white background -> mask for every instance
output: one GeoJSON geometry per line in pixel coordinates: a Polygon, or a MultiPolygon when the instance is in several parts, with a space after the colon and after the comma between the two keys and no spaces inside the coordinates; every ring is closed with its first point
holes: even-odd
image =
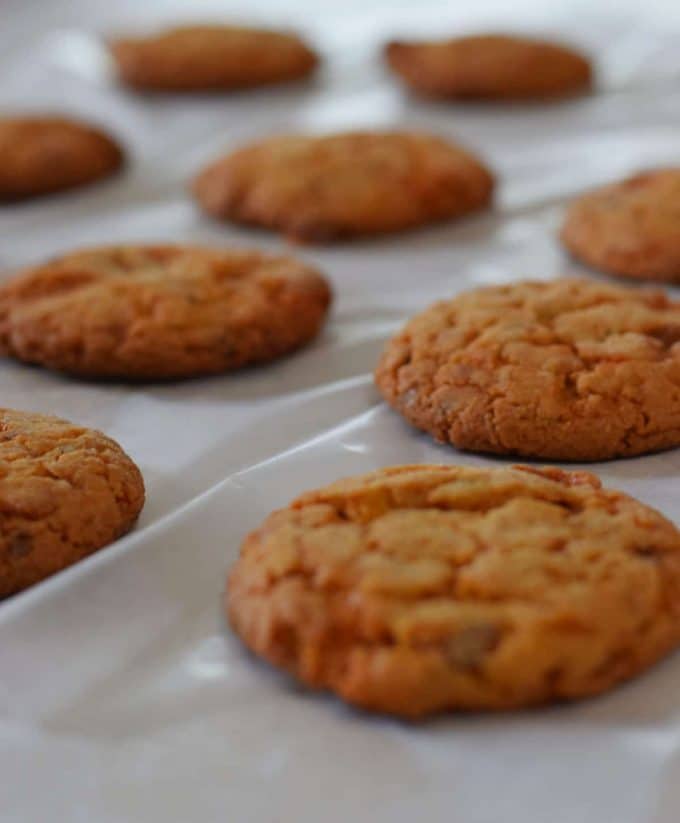
{"type": "MultiPolygon", "coordinates": [[[[680,659],[676,657],[607,697],[568,707],[498,716],[454,716],[412,726],[347,710],[331,698],[305,693],[247,656],[220,621],[219,600],[226,570],[247,530],[303,489],[386,464],[413,461],[495,463],[432,444],[380,404],[369,377],[383,342],[407,317],[433,300],[475,285],[578,272],[554,242],[565,202],[575,193],[643,166],[680,161],[680,3],[672,2],[507,3],[362,2],[324,3],[113,2],[4,0],[0,33],[1,109],[69,111],[107,125],[127,146],[131,160],[124,175],[89,190],[0,209],[0,264],[5,271],[86,244],[155,240],[283,247],[275,237],[217,225],[200,216],[185,192],[188,179],[219,152],[271,132],[375,126],[413,126],[458,138],[485,157],[500,179],[495,213],[452,225],[369,242],[296,251],[325,270],[337,294],[332,319],[318,343],[286,361],[232,375],[165,385],[89,385],[17,364],[0,364],[1,405],[53,413],[102,429],[120,441],[145,472],[149,501],[135,534],[42,585],[0,604],[0,821],[250,821],[431,823],[675,823],[680,817],[680,659]],[[108,34],[183,19],[224,19],[228,17],[297,26],[315,41],[326,65],[311,84],[219,97],[149,99],[129,95],[114,86],[99,38],[108,34]],[[465,31],[479,26],[554,33],[589,50],[599,62],[599,90],[589,98],[548,106],[450,106],[409,100],[384,72],[375,54],[390,36],[465,31]]],[[[641,497],[680,522],[677,497],[680,457],[674,452],[591,467],[608,483],[641,497]]]]}

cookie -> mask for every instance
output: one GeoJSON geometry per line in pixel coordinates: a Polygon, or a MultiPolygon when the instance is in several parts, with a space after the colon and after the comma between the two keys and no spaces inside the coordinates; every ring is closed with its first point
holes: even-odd
{"type": "Polygon", "coordinates": [[[135,379],[166,379],[220,372],[276,358],[307,344],[320,330],[331,300],[329,285],[315,269],[289,258],[269,256],[250,251],[161,245],[106,247],[75,252],[24,272],[0,287],[0,351],[17,359],[85,377],[135,379]]]}
{"type": "Polygon", "coordinates": [[[132,528],[144,504],[144,483],[138,468],[116,443],[101,433],[52,417],[0,408],[0,598],[22,590],[73,564],[114,541],[132,528]]]}
{"type": "Polygon", "coordinates": [[[490,171],[472,154],[438,137],[420,133],[396,132],[351,132],[321,137],[289,136],[275,137],[244,147],[208,166],[194,181],[194,194],[205,212],[215,217],[283,232],[292,239],[304,241],[330,241],[359,236],[401,231],[434,222],[462,216],[489,206],[494,182],[490,171]]]}
{"type": "Polygon", "coordinates": [[[656,280],[680,283],[680,168],[667,168],[638,174],[618,183],[602,187],[576,200],[569,208],[561,234],[562,243],[574,257],[594,268],[612,274],[643,280],[656,280]]]}
{"type": "Polygon", "coordinates": [[[74,188],[106,178],[118,170],[123,163],[123,151],[112,138],[99,129],[71,119],[50,116],[32,117],[0,117],[0,201],[20,200],[74,188]]]}
{"type": "Polygon", "coordinates": [[[577,279],[563,279],[550,282],[526,282],[471,291],[434,305],[415,317],[386,347],[375,374],[376,383],[384,398],[413,425],[430,433],[437,439],[467,450],[559,460],[590,461],[636,455],[680,446],[680,305],[660,292],[646,292],[577,279]]]}
{"type": "Polygon", "coordinates": [[[385,58],[390,68],[412,91],[427,96],[441,98],[478,100],[522,100],[566,97],[588,91],[592,84],[592,70],[588,58],[572,49],[555,43],[503,35],[477,35],[446,40],[391,42],[385,47],[385,58]]]}
{"type": "Polygon", "coordinates": [[[368,709],[414,718],[445,710],[505,709],[579,698],[600,693],[642,671],[680,643],[680,532],[660,514],[618,491],[605,490],[591,473],[524,467],[492,469],[423,465],[385,468],[363,476],[346,479],[305,495],[271,516],[246,539],[228,580],[225,610],[234,629],[252,651],[315,688],[332,690],[349,702],[368,709]]]}
{"type": "Polygon", "coordinates": [[[232,90],[297,80],[307,76],[316,68],[318,61],[316,54],[295,34],[241,27],[208,25],[176,28],[148,37],[114,39],[109,45],[121,82],[137,90],[169,92],[190,92],[232,90]]]}

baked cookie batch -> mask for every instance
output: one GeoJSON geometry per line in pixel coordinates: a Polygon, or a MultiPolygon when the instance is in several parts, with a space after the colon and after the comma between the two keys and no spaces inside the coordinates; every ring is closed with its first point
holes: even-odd
{"type": "Polygon", "coordinates": [[[195,197],[205,212],[217,218],[278,231],[295,240],[319,242],[396,232],[469,214],[490,205],[494,183],[492,174],[474,154],[431,134],[401,132],[353,132],[321,137],[281,136],[248,146],[216,161],[199,174],[193,185],[195,197]]]}
{"type": "Polygon", "coordinates": [[[588,59],[576,51],[558,44],[516,37],[492,34],[426,42],[393,41],[385,47],[385,58],[391,70],[415,93],[443,99],[496,100],[520,100],[560,98],[587,92],[592,86],[592,69],[588,59]]]}
{"type": "Polygon", "coordinates": [[[313,687],[331,689],[348,701],[365,708],[414,718],[446,709],[505,709],[597,694],[644,669],[680,642],[680,532],[661,515],[620,492],[603,489],[595,476],[585,472],[526,467],[479,469],[446,465],[389,467],[302,495],[288,507],[274,513],[247,538],[227,583],[226,608],[231,623],[250,649],[313,687]]]}
{"type": "Polygon", "coordinates": [[[297,35],[273,31],[230,26],[192,26],[172,29],[152,36],[113,39],[109,45],[121,82],[133,89],[150,92],[202,92],[235,90],[291,81],[306,77],[314,71],[319,60],[316,55],[297,35]]]}
{"type": "Polygon", "coordinates": [[[123,535],[132,527],[144,504],[144,484],[139,469],[117,444],[102,434],[52,417],[0,408],[0,598],[15,593],[72,564],[123,535]]]}
{"type": "Polygon", "coordinates": [[[415,426],[463,450],[554,460],[593,461],[632,456],[680,446],[680,303],[669,299],[663,292],[635,290],[588,280],[565,278],[544,282],[526,282],[471,291],[434,305],[412,319],[386,347],[375,374],[376,383],[385,400],[415,426]]]}
{"type": "MultiPolygon", "coordinates": [[[[227,581],[224,610],[233,629],[253,652],[313,687],[333,691],[357,707],[414,718],[446,710],[506,709],[596,695],[644,670],[680,643],[680,531],[656,511],[617,491],[607,490],[591,473],[533,466],[467,468],[449,464],[385,467],[302,495],[247,536],[227,581]]],[[[376,389],[411,425],[460,450],[558,461],[602,461],[644,454],[680,446],[680,304],[661,291],[641,290],[592,279],[563,279],[481,288],[438,302],[416,316],[386,345],[375,372],[376,389]]],[[[272,361],[309,344],[323,328],[333,295],[323,274],[290,256],[183,245],[133,245],[86,249],[28,267],[0,283],[0,354],[84,379],[177,380],[272,361]]],[[[491,208],[496,179],[484,159],[451,141],[423,132],[402,130],[271,136],[234,150],[197,171],[190,189],[200,209],[211,218],[276,231],[295,242],[324,243],[401,232],[491,208]]],[[[21,591],[109,544],[132,528],[145,502],[142,475],[128,456],[105,435],[50,417],[0,408],[0,598],[21,591]]],[[[320,59],[303,39],[292,33],[224,26],[194,26],[108,42],[120,84],[136,93],[222,93],[309,78],[320,59]]],[[[590,92],[594,72],[586,56],[561,44],[495,34],[434,41],[394,41],[384,48],[385,65],[412,93],[441,100],[540,101],[590,92]]],[[[559,237],[566,251],[595,270],[641,281],[680,282],[680,167],[643,172],[585,195],[570,204],[559,237]]],[[[19,201],[93,183],[121,169],[124,150],[100,128],[54,115],[0,117],[0,202],[9,209],[19,201]]]]}
{"type": "Polygon", "coordinates": [[[182,378],[227,371],[241,366],[272,360],[301,347],[318,334],[332,298],[328,284],[317,271],[291,258],[268,256],[256,252],[203,249],[189,246],[133,246],[101,248],[77,252],[25,271],[0,286],[0,352],[28,362],[83,377],[156,380],[182,378]]]}
{"type": "Polygon", "coordinates": [[[124,158],[123,151],[116,141],[101,130],[84,123],[62,117],[46,116],[0,117],[0,203],[35,197],[82,186],[110,176],[121,168],[124,158]]]}

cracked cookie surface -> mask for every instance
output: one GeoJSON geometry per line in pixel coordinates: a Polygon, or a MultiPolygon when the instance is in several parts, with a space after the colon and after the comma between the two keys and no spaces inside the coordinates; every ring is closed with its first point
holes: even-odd
{"type": "Polygon", "coordinates": [[[587,91],[592,83],[592,70],[588,58],[573,49],[554,43],[504,35],[476,35],[446,40],[417,42],[395,41],[385,46],[385,57],[389,66],[412,90],[427,96],[443,98],[521,100],[553,98],[569,96],[587,91]]]}
{"type": "Polygon", "coordinates": [[[123,152],[113,139],[102,131],[87,124],[65,118],[48,116],[30,117],[0,117],[0,201],[10,201],[39,196],[88,184],[109,176],[119,169],[123,161],[123,152]]]}
{"type": "Polygon", "coordinates": [[[18,592],[71,565],[122,536],[133,526],[144,504],[144,483],[138,468],[115,442],[101,433],[52,417],[0,408],[0,598],[18,592]]]}
{"type": "Polygon", "coordinates": [[[321,137],[289,136],[274,137],[245,147],[209,165],[194,181],[194,194],[204,211],[215,217],[280,231],[294,239],[321,242],[404,230],[430,223],[460,217],[490,205],[494,182],[491,173],[473,154],[436,136],[411,132],[350,132],[321,137]]]}
{"type": "Polygon", "coordinates": [[[290,258],[267,256],[256,252],[183,246],[120,246],[80,251],[28,270],[0,286],[0,350],[20,360],[87,377],[134,379],[170,379],[225,371],[253,363],[268,361],[299,348],[316,336],[326,316],[331,297],[329,286],[317,271],[290,258]]]}
{"type": "Polygon", "coordinates": [[[569,208],[561,233],[561,242],[573,256],[594,268],[611,274],[643,280],[654,280],[680,283],[680,167],[660,169],[637,174],[623,181],[605,186],[589,193],[574,201],[569,208]]]}
{"type": "Polygon", "coordinates": [[[175,28],[153,36],[132,38],[118,38],[111,41],[110,47],[121,81],[132,88],[145,91],[190,92],[233,90],[297,80],[309,75],[317,66],[318,58],[299,36],[290,33],[233,26],[204,25],[175,28]]]}
{"type": "Polygon", "coordinates": [[[357,706],[412,717],[445,710],[510,708],[595,695],[645,669],[680,642],[680,532],[658,513],[622,493],[601,488],[599,480],[589,473],[522,467],[496,469],[419,465],[386,468],[302,495],[288,507],[273,513],[246,539],[228,580],[225,608],[233,628],[251,650],[315,688],[330,689],[357,706]]]}
{"type": "Polygon", "coordinates": [[[680,445],[680,305],[660,292],[634,290],[584,280],[567,278],[549,282],[528,282],[471,291],[432,306],[416,317],[386,346],[374,376],[383,397],[413,425],[430,433],[437,439],[467,450],[562,460],[589,461],[636,455],[680,445]]]}

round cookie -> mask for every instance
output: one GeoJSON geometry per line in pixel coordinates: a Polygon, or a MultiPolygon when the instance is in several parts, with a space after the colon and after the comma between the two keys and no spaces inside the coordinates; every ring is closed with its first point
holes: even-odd
{"type": "Polygon", "coordinates": [[[296,80],[311,74],[319,62],[316,55],[296,34],[232,26],[211,26],[207,25],[176,28],[148,37],[114,39],[110,44],[111,53],[117,66],[120,81],[133,88],[145,91],[190,92],[232,90],[296,80]]]}
{"type": "Polygon", "coordinates": [[[31,117],[0,117],[0,202],[24,199],[82,186],[110,176],[122,166],[123,152],[113,139],[97,128],[67,118],[47,116],[31,117]]]}
{"type": "Polygon", "coordinates": [[[645,280],[656,280],[680,283],[680,167],[659,169],[635,175],[621,182],[602,187],[574,201],[569,208],[561,234],[561,241],[573,256],[596,269],[622,276],[645,280]]]}
{"type": "Polygon", "coordinates": [[[138,468],[115,442],[101,433],[52,417],[0,408],[0,598],[20,591],[71,565],[107,545],[130,530],[144,505],[144,483],[138,468]]]}
{"type": "Polygon", "coordinates": [[[598,694],[644,670],[680,642],[680,532],[658,513],[622,493],[603,489],[596,477],[588,473],[524,467],[489,469],[421,465],[385,468],[363,476],[346,479],[305,495],[271,516],[247,538],[227,583],[226,610],[233,628],[252,651],[313,687],[332,690],[349,702],[368,709],[412,717],[445,710],[507,709],[598,694]]]}
{"type": "Polygon", "coordinates": [[[413,425],[461,449],[559,460],[592,461],[640,454],[680,446],[680,305],[659,292],[646,292],[577,279],[562,279],[550,282],[527,282],[475,290],[433,305],[415,318],[386,346],[374,377],[383,397],[413,425]]]}
{"type": "Polygon", "coordinates": [[[525,38],[494,34],[461,37],[447,40],[416,42],[391,41],[385,48],[385,59],[390,67],[410,89],[423,95],[440,98],[519,100],[556,98],[569,96],[587,91],[592,86],[592,70],[588,59],[577,51],[558,44],[525,38]]]}
{"type": "Polygon", "coordinates": [[[492,196],[493,176],[474,155],[436,136],[409,132],[352,132],[320,137],[298,136],[275,137],[245,147],[208,166],[195,180],[194,193],[203,210],[215,217],[280,231],[294,239],[306,241],[328,241],[357,236],[399,231],[468,214],[489,205],[492,196]]]}
{"type": "Polygon", "coordinates": [[[121,246],[79,251],[27,270],[0,287],[0,351],[21,360],[86,377],[137,379],[167,379],[219,372],[273,359],[303,346],[318,333],[327,313],[331,297],[329,286],[317,271],[290,258],[269,256],[250,251],[209,249],[186,246],[121,246]]]}

